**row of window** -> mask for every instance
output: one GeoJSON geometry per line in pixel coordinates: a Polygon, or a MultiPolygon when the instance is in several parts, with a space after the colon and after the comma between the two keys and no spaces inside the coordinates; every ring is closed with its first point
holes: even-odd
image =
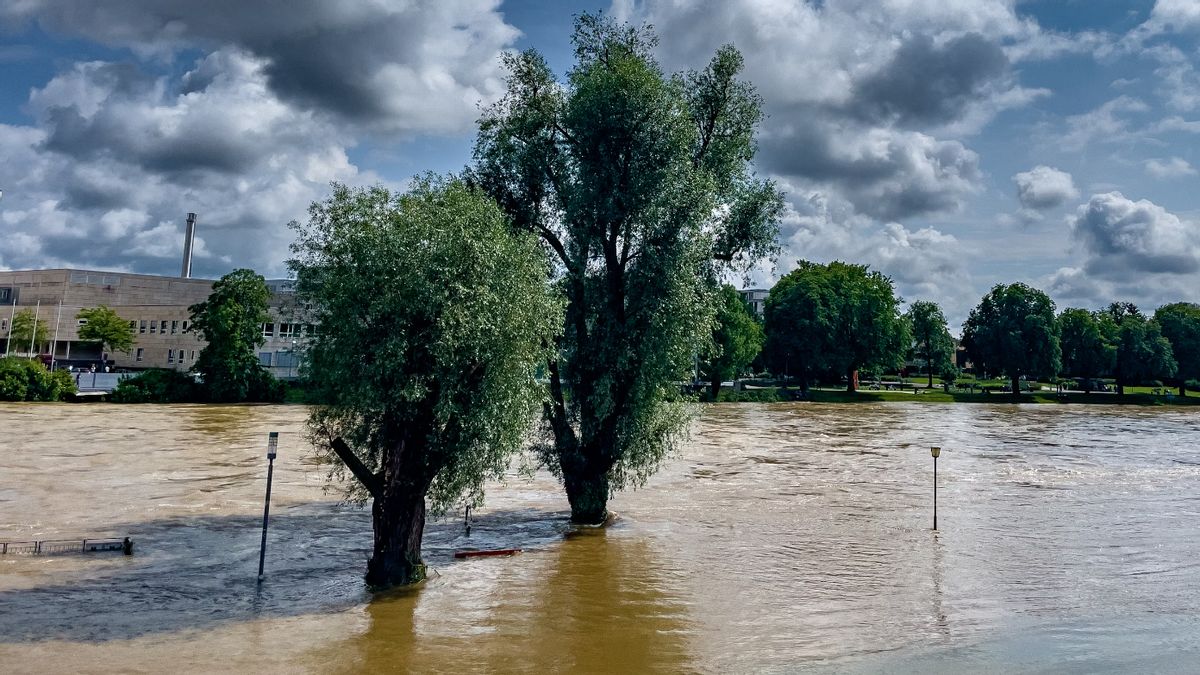
{"type": "Polygon", "coordinates": [[[316,326],[312,324],[286,323],[266,323],[261,325],[263,337],[297,338],[307,335],[312,335],[316,333],[316,326]]]}
{"type": "Polygon", "coordinates": [[[168,323],[170,334],[174,335],[180,332],[187,332],[189,327],[189,321],[185,320],[181,321],[177,320],[173,320],[169,321],[165,320],[158,321],[154,320],[139,320],[141,321],[130,320],[129,325],[131,330],[135,329],[141,334],[154,334],[159,333],[164,334],[168,334],[168,323]]]}
{"type": "MultiPolygon", "coordinates": [[[[197,354],[196,350],[172,349],[167,349],[167,363],[172,364],[177,362],[182,364],[189,360],[194,362],[197,354]],[[188,358],[190,350],[190,359],[188,358]]],[[[136,348],[135,361],[140,362],[144,360],[144,348],[136,348]]]]}

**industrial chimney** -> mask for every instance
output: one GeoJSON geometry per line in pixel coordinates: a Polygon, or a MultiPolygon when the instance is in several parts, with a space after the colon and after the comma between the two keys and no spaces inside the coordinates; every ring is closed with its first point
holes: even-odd
{"type": "Polygon", "coordinates": [[[196,213],[188,213],[187,215],[184,248],[182,265],[181,278],[190,278],[191,274],[193,244],[195,232],[196,213]]]}

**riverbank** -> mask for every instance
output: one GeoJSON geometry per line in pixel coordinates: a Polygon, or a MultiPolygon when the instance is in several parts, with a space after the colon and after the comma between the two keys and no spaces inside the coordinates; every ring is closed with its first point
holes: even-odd
{"type": "Polygon", "coordinates": [[[959,391],[947,392],[939,388],[925,389],[921,388],[898,390],[863,390],[848,392],[843,389],[811,389],[803,396],[798,388],[763,388],[735,391],[723,388],[717,401],[723,403],[759,403],[801,401],[820,403],[862,403],[901,402],[927,404],[966,403],[1083,404],[1150,406],[1200,406],[1200,393],[1189,391],[1185,398],[1175,394],[1156,394],[1145,392],[1129,392],[1122,396],[1113,393],[1068,391],[1060,394],[1054,391],[1023,392],[1018,398],[1009,393],[984,393],[959,391]]]}

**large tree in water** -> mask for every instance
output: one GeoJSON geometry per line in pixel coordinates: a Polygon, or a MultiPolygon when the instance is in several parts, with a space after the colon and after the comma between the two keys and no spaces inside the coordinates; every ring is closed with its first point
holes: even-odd
{"type": "Polygon", "coordinates": [[[320,328],[306,348],[306,372],[323,404],[311,415],[310,428],[318,446],[328,447],[357,480],[353,494],[373,501],[374,548],[365,579],[374,587],[413,583],[425,577],[420,550],[427,505],[436,512],[466,497],[472,504],[481,501],[483,480],[503,475],[511,456],[525,441],[545,393],[535,376],[561,323],[560,303],[545,283],[545,259],[533,235],[510,232],[505,216],[488,197],[456,180],[425,178],[405,195],[394,196],[381,187],[355,191],[338,185],[328,200],[312,205],[308,225],[293,224],[299,233],[289,265],[297,274],[297,295],[310,305],[320,328]]]}
{"type": "Polygon", "coordinates": [[[565,330],[547,367],[552,393],[544,413],[553,438],[545,448],[546,465],[561,474],[576,523],[604,522],[611,492],[649,476],[686,428],[688,418],[677,384],[688,378],[694,355],[711,340],[715,307],[714,280],[730,265],[747,265],[772,253],[782,199],[773,183],[755,178],[749,164],[755,152],[754,132],[762,117],[759,98],[750,85],[737,79],[743,58],[733,47],[722,47],[703,71],[666,76],[652,55],[655,39],[648,30],[618,25],[605,18],[585,14],[578,19],[573,39],[577,63],[561,84],[535,50],[506,56],[508,94],[481,118],[473,176],[509,213],[515,228],[538,234],[554,260],[553,280],[566,298],[565,330]]]}

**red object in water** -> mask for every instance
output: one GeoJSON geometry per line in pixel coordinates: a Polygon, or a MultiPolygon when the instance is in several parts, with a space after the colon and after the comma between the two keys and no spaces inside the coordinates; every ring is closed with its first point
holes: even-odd
{"type": "Polygon", "coordinates": [[[495,549],[493,550],[462,550],[454,552],[454,558],[459,559],[474,557],[507,556],[521,553],[523,549],[495,549]]]}

